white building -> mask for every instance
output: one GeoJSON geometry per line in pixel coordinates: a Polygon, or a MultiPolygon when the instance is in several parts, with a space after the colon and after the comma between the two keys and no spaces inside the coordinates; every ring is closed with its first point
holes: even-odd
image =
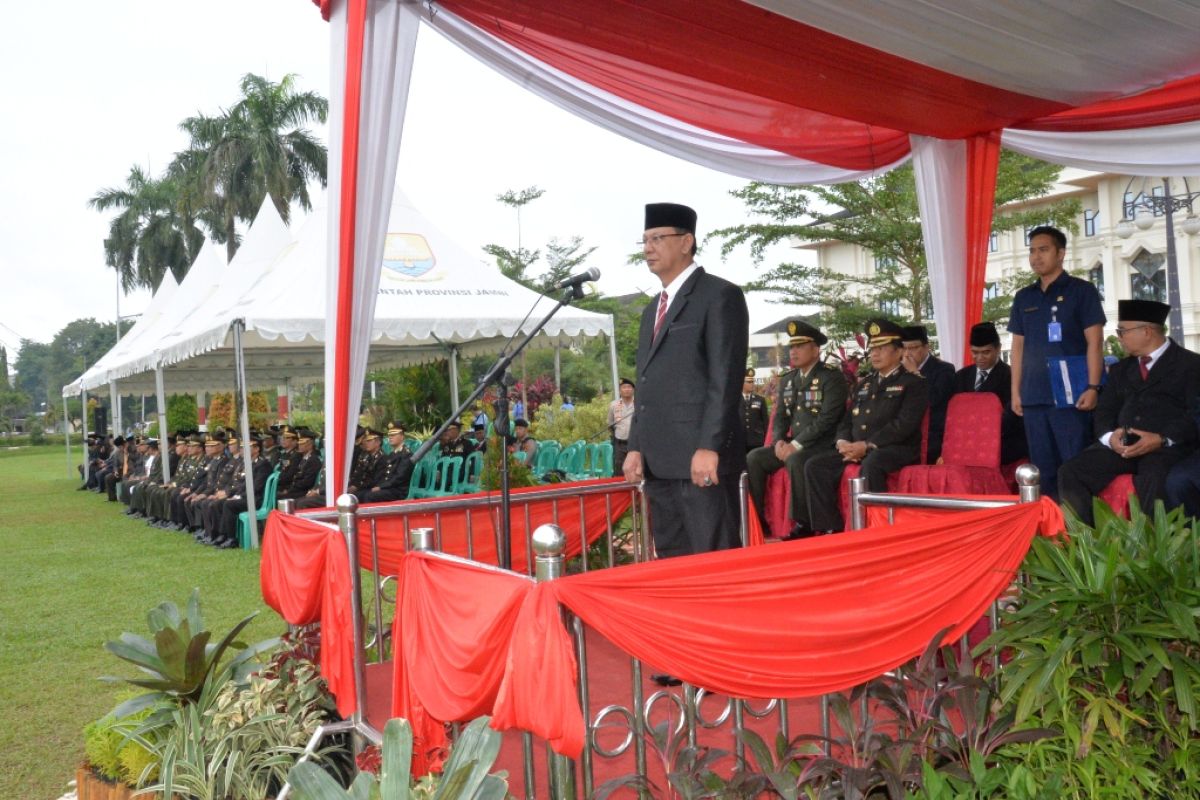
{"type": "MultiPolygon", "coordinates": [[[[1132,218],[1143,195],[1163,197],[1165,189],[1161,178],[1140,178],[1064,167],[1058,181],[1047,196],[1011,206],[1012,210],[1034,208],[1062,199],[1077,198],[1082,206],[1077,235],[1069,233],[1065,268],[1074,275],[1086,276],[1100,289],[1107,318],[1106,335],[1112,335],[1117,320],[1117,300],[1135,298],[1168,302],[1166,215],[1141,208],[1139,225],[1119,223],[1132,218]]],[[[1174,233],[1185,346],[1200,351],[1200,218],[1181,209],[1174,214],[1174,233]]],[[[1019,229],[992,234],[986,274],[988,292],[998,292],[998,279],[1026,275],[1031,283],[1034,278],[1027,261],[1028,231],[1019,229]]],[[[848,275],[869,276],[875,272],[874,255],[858,246],[835,241],[822,241],[796,245],[816,252],[819,266],[848,275]]],[[[1189,192],[1200,194],[1200,176],[1188,179],[1176,178],[1171,180],[1171,196],[1183,199],[1189,192]]],[[[907,316],[907,309],[897,307],[880,310],[901,320],[907,316]]],[[[1200,213],[1200,197],[1192,205],[1200,213]]]]}

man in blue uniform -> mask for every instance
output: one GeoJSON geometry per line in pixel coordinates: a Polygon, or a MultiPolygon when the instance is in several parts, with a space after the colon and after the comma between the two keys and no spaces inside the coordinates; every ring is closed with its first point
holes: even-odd
{"type": "Polygon", "coordinates": [[[1012,334],[1011,361],[1013,383],[1011,401],[1013,413],[1023,416],[1031,461],[1040,469],[1043,494],[1058,498],[1057,469],[1088,446],[1092,437],[1091,411],[1096,407],[1101,389],[1103,327],[1106,321],[1097,289],[1086,281],[1068,275],[1063,268],[1066,251],[1066,236],[1056,228],[1041,225],[1030,233],[1029,262],[1040,280],[1016,292],[1007,329],[1012,334]],[[1067,396],[1072,404],[1057,408],[1051,386],[1050,359],[1065,356],[1086,360],[1086,386],[1073,386],[1067,396]]]}

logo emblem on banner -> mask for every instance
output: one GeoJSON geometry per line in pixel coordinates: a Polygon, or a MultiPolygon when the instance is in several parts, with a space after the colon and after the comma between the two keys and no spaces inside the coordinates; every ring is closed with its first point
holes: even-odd
{"type": "Polygon", "coordinates": [[[383,255],[383,265],[387,275],[397,278],[414,278],[424,275],[434,268],[436,259],[428,242],[422,235],[413,233],[389,233],[386,238],[383,255]]]}

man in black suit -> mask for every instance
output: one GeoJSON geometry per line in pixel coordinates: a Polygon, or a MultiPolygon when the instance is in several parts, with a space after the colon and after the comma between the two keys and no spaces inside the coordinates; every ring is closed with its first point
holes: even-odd
{"type": "Polygon", "coordinates": [[[1139,502],[1147,509],[1166,496],[1166,480],[1171,468],[1194,450],[1198,438],[1195,420],[1196,402],[1200,394],[1200,356],[1167,339],[1163,326],[1171,308],[1163,303],[1141,300],[1121,300],[1118,304],[1117,333],[1128,355],[1111,369],[1094,414],[1094,434],[1100,439],[1058,469],[1059,494],[1064,504],[1070,505],[1087,525],[1093,525],[1092,499],[1118,475],[1132,473],[1139,502]]]}
{"type": "Polygon", "coordinates": [[[644,481],[657,557],[688,555],[739,546],[739,477],[746,464],[740,390],[748,344],[748,312],[741,288],[707,272],[695,262],[697,213],[685,206],[667,203],[647,204],[642,245],[648,267],[661,283],[662,292],[642,313],[637,357],[638,394],[623,471],[629,483],[644,481]]]}
{"type": "Polygon", "coordinates": [[[840,508],[841,479],[845,468],[850,463],[861,463],[860,477],[866,478],[868,492],[886,492],[888,474],[919,461],[921,439],[921,424],[929,404],[927,382],[919,375],[903,368],[902,328],[887,319],[876,319],[867,324],[868,353],[874,372],[857,385],[851,412],[842,418],[833,451],[812,456],[805,465],[805,480],[810,518],[815,532],[843,531],[845,524],[840,508]]]}
{"type": "Polygon", "coordinates": [[[1001,347],[1000,338],[993,322],[982,322],[972,327],[969,340],[970,349],[974,363],[954,373],[953,394],[982,391],[997,394],[1002,404],[1000,460],[1002,464],[1010,464],[1028,457],[1028,449],[1022,419],[1011,410],[1011,368],[1000,359],[1001,347]]]}
{"type": "Polygon", "coordinates": [[[926,381],[929,399],[929,421],[926,463],[933,464],[940,458],[949,399],[952,394],[955,370],[952,364],[943,361],[931,354],[927,329],[922,324],[903,327],[903,367],[910,372],[921,375],[926,381]]]}

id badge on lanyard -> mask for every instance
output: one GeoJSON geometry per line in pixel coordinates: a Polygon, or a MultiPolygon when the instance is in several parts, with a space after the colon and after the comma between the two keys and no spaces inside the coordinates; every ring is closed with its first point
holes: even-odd
{"type": "Polygon", "coordinates": [[[1058,309],[1058,305],[1051,306],[1052,320],[1048,323],[1047,336],[1047,341],[1053,343],[1057,343],[1062,341],[1062,330],[1061,323],[1057,321],[1056,316],[1058,309]]]}

